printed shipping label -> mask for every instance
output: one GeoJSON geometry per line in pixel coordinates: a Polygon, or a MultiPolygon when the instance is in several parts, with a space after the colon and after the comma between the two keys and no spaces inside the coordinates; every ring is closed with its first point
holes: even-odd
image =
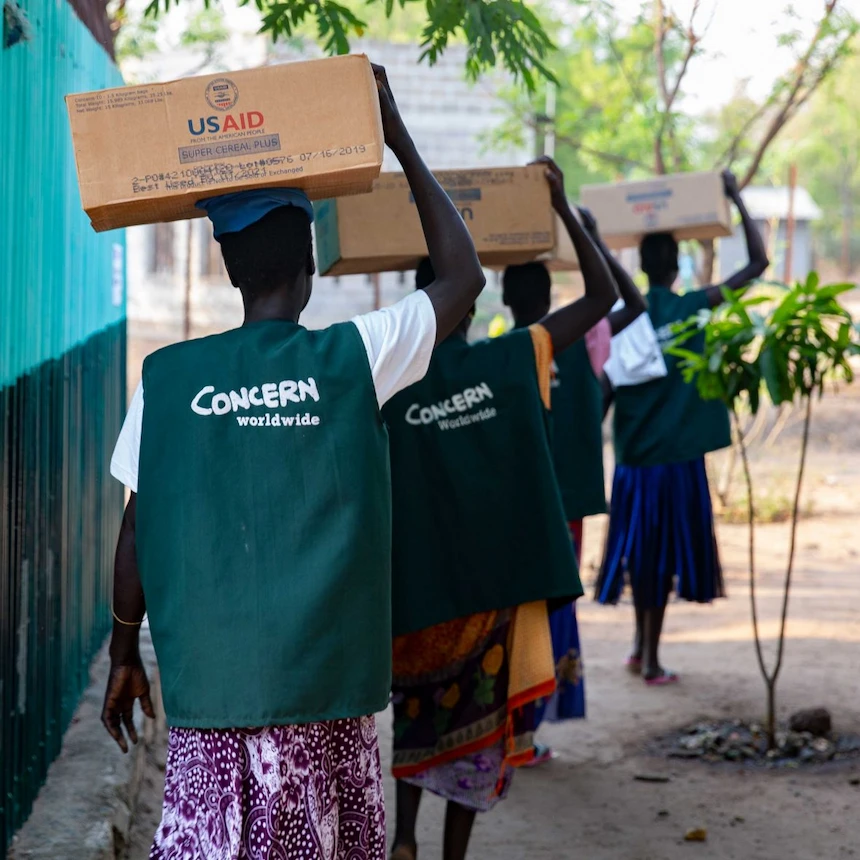
{"type": "MultiPolygon", "coordinates": [[[[462,188],[443,186],[445,192],[452,202],[478,202],[482,200],[482,193],[481,188],[476,187],[462,188]]],[[[410,193],[410,202],[414,203],[414,196],[410,193]]]]}
{"type": "Polygon", "coordinates": [[[525,246],[529,247],[537,245],[552,244],[552,238],[550,232],[533,232],[531,233],[509,233],[505,234],[499,233],[493,234],[483,237],[482,241],[487,244],[493,244],[501,246],[525,246]]]}
{"type": "Polygon", "coordinates": [[[265,136],[219,143],[184,146],[178,149],[180,164],[186,164],[240,156],[252,156],[267,152],[281,151],[280,134],[271,134],[265,136]]]}

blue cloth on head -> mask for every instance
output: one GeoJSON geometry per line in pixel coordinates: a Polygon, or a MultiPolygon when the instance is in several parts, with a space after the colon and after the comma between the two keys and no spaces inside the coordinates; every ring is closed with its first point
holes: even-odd
{"type": "Polygon", "coordinates": [[[313,207],[307,195],[302,190],[291,188],[267,188],[226,194],[201,200],[195,205],[206,212],[214,227],[214,237],[217,241],[223,234],[237,232],[259,221],[271,211],[284,206],[295,206],[306,213],[310,222],[313,222],[313,207]]]}

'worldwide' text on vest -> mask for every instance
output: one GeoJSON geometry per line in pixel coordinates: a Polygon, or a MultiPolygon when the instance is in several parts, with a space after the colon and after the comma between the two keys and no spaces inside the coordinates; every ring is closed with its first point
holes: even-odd
{"type": "Polygon", "coordinates": [[[466,412],[473,407],[494,396],[492,391],[485,381],[476,386],[467,388],[445,400],[423,407],[418,403],[413,403],[407,410],[405,417],[407,422],[415,426],[431,424],[435,421],[443,421],[453,414],[466,412]]]}

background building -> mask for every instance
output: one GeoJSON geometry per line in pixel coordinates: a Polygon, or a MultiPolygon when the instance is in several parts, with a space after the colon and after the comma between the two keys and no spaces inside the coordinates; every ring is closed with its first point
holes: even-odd
{"type": "MultiPolygon", "coordinates": [[[[752,187],[745,188],[741,195],[763,237],[771,263],[768,276],[776,280],[784,280],[786,266],[789,208],[789,189],[785,187],[752,187]]],[[[795,222],[792,249],[791,280],[805,279],[808,273],[816,267],[813,246],[813,223],[822,218],[822,212],[805,188],[797,187],[794,196],[793,213],[795,222]]],[[[747,263],[746,247],[741,226],[737,225],[733,236],[720,240],[718,244],[719,271],[723,279],[747,263]]]]}

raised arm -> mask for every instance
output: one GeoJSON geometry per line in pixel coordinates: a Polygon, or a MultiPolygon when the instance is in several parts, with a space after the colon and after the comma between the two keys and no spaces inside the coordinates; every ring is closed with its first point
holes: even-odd
{"type": "Polygon", "coordinates": [[[122,521],[115,557],[113,604],[114,625],[110,646],[111,666],[101,720],[124,753],[128,751],[128,745],[122,730],[123,725],[130,740],[137,744],[137,735],[133,721],[134,701],[139,698],[145,715],[151,718],[155,716],[150,696],[150,688],[139,652],[139,630],[145,611],[145,602],[136,559],[135,529],[136,521],[136,494],[132,493],[122,521]]]}
{"type": "Polygon", "coordinates": [[[734,291],[748,288],[753,280],[760,277],[768,268],[769,262],[762,237],[747,209],[742,199],[735,175],[729,171],[725,171],[723,175],[726,195],[735,205],[739,212],[746,242],[749,261],[747,265],[729,277],[720,285],[706,287],[710,307],[716,307],[723,302],[722,288],[727,288],[734,291]]]}
{"type": "Polygon", "coordinates": [[[560,352],[582,337],[601,319],[608,313],[618,297],[615,283],[605,260],[572,210],[565,195],[563,173],[551,159],[545,157],[538,162],[545,165],[554,209],[560,217],[571,238],[580,264],[585,286],[585,296],[544,317],[541,323],[549,332],[555,353],[560,352]]]}
{"type": "Polygon", "coordinates": [[[445,339],[468,313],[484,286],[485,278],[470,235],[458,211],[419,155],[399,113],[389,86],[384,68],[374,65],[386,143],[397,157],[403,169],[416,203],[436,280],[425,290],[435,309],[437,321],[437,344],[445,339]]]}
{"type": "Polygon", "coordinates": [[[592,213],[584,207],[580,206],[578,210],[582,221],[592,240],[601,253],[613,277],[621,299],[624,301],[625,307],[608,315],[612,336],[622,331],[647,310],[647,302],[629,274],[611,252],[600,236],[597,222],[592,213]]]}

